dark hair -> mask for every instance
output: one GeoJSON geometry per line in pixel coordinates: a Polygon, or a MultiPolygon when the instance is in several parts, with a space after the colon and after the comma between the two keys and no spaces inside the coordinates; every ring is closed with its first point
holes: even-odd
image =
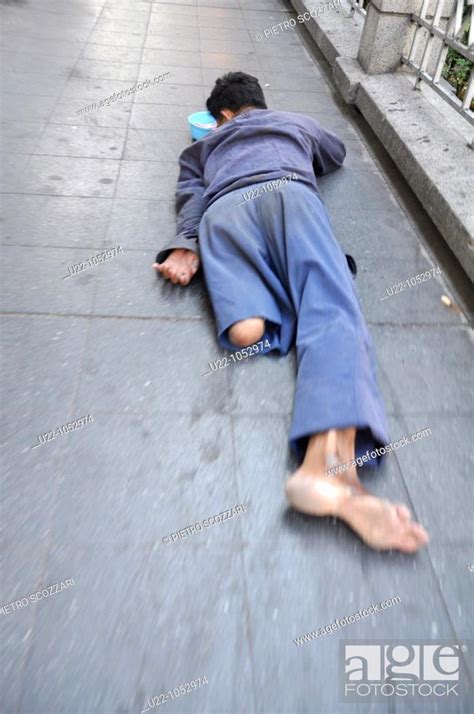
{"type": "Polygon", "coordinates": [[[235,112],[246,106],[251,106],[263,109],[267,109],[264,94],[257,78],[251,75],[241,72],[231,72],[216,80],[215,86],[206,102],[207,109],[217,120],[220,116],[222,109],[228,109],[235,112]]]}

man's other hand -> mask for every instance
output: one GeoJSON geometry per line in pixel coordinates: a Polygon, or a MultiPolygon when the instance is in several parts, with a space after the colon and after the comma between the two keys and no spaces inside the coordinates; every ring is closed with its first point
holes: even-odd
{"type": "Polygon", "coordinates": [[[198,270],[199,266],[199,258],[193,251],[185,249],[174,249],[168,256],[163,263],[155,263],[152,267],[166,279],[170,280],[174,284],[188,285],[191,280],[198,270]]]}

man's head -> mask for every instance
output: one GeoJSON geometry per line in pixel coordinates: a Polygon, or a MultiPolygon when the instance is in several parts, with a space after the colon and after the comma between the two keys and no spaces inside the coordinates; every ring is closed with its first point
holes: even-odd
{"type": "Polygon", "coordinates": [[[267,107],[262,89],[257,78],[242,72],[231,72],[218,79],[206,103],[207,109],[214,117],[219,125],[231,119],[242,110],[246,109],[255,108],[266,109],[267,107]]]}

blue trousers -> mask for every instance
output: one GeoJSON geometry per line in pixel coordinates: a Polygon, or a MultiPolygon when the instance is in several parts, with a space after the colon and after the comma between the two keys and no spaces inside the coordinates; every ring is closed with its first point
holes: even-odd
{"type": "MultiPolygon", "coordinates": [[[[267,321],[263,339],[270,342],[267,352],[275,350],[285,355],[295,342],[298,365],[293,417],[289,440],[298,457],[303,457],[309,435],[335,428],[357,427],[356,457],[388,442],[385,411],[376,381],[374,351],[345,256],[334,236],[326,209],[318,193],[302,183],[291,181],[286,186],[243,203],[241,190],[228,193],[209,207],[202,218],[199,231],[199,242],[205,279],[215,315],[220,346],[230,350],[238,349],[228,339],[228,329],[234,323],[247,318],[261,316],[267,321]]],[[[262,183],[245,189],[258,188],[262,183]]]]}

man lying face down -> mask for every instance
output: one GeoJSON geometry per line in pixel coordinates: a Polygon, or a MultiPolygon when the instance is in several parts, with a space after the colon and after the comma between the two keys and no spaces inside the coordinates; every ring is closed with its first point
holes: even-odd
{"type": "Polygon", "coordinates": [[[263,342],[262,354],[274,350],[285,355],[295,341],[298,367],[293,418],[289,441],[302,463],[287,483],[286,494],[294,509],[316,516],[330,515],[343,519],[370,547],[415,552],[429,540],[423,527],[413,522],[406,506],[382,500],[368,493],[359,480],[355,459],[388,442],[385,413],[376,380],[373,348],[344,253],[334,236],[326,209],[318,190],[316,178],[342,167],[346,152],[342,140],[308,116],[268,109],[257,78],[241,72],[230,73],[217,80],[206,105],[217,121],[217,129],[182,151],[177,189],[177,237],[158,255],[154,268],[172,283],[187,285],[198,270],[200,257],[217,324],[217,338],[222,347],[233,350],[263,342]]]}

